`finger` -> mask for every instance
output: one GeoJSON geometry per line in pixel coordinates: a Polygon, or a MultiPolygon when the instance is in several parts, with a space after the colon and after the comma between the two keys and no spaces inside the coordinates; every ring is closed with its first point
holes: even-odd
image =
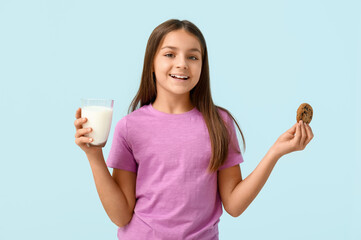
{"type": "Polygon", "coordinates": [[[299,146],[302,134],[300,127],[300,121],[297,125],[294,139],[296,146],[299,146]]]}
{"type": "Polygon", "coordinates": [[[78,118],[78,119],[74,121],[74,125],[76,129],[76,130],[81,129],[83,124],[87,121],[87,118],[78,118]]]}
{"type": "Polygon", "coordinates": [[[301,126],[301,132],[302,134],[300,142],[301,148],[304,148],[306,139],[307,139],[307,136],[305,128],[305,123],[302,121],[300,128],[301,126]]]}
{"type": "Polygon", "coordinates": [[[92,142],[94,140],[91,138],[85,137],[81,137],[79,138],[75,138],[75,143],[78,145],[80,145],[92,142]]]}
{"type": "Polygon", "coordinates": [[[81,128],[83,129],[78,129],[75,134],[75,138],[78,138],[86,134],[91,132],[93,130],[90,128],[81,128]]]}
{"type": "Polygon", "coordinates": [[[307,123],[306,126],[307,136],[308,136],[305,144],[307,145],[313,138],[313,133],[311,128],[307,123]]]}
{"type": "Polygon", "coordinates": [[[78,108],[75,115],[76,119],[80,118],[81,116],[81,108],[78,108]]]}
{"type": "Polygon", "coordinates": [[[311,134],[310,134],[313,139],[314,135],[312,129],[309,125],[307,125],[309,129],[311,134]]]}

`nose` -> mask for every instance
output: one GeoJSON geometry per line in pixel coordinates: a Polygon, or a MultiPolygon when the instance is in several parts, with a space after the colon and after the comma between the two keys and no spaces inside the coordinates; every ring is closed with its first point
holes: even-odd
{"type": "Polygon", "coordinates": [[[186,69],[188,68],[188,65],[186,60],[185,57],[183,57],[179,56],[177,60],[176,65],[177,68],[186,69]]]}

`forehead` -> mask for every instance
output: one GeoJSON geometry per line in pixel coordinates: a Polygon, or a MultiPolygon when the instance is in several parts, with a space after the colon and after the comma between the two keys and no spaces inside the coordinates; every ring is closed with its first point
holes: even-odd
{"type": "Polygon", "coordinates": [[[180,30],[178,30],[172,31],[165,35],[164,39],[163,40],[160,45],[160,49],[161,48],[165,46],[173,46],[178,48],[185,49],[197,48],[201,51],[201,45],[197,37],[181,28],[180,30]]]}

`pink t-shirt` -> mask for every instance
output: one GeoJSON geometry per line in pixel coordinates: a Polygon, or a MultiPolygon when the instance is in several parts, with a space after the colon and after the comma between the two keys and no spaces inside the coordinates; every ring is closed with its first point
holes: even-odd
{"type": "MultiPolygon", "coordinates": [[[[157,110],[150,105],[145,105],[122,118],[116,125],[109,155],[106,163],[108,167],[126,170],[137,173],[136,186],[136,203],[132,220],[125,226],[118,229],[118,239],[125,240],[145,239],[150,240],[187,240],[191,239],[204,240],[218,240],[218,224],[223,211],[217,185],[217,172],[211,174],[206,171],[211,157],[211,146],[209,134],[203,116],[196,108],[181,114],[169,114],[157,110]]],[[[230,143],[228,157],[224,165],[218,169],[221,170],[243,162],[242,155],[234,151],[230,143]]],[[[239,151],[239,146],[233,121],[225,111],[219,110],[223,119],[231,126],[232,132],[231,139],[239,151]]]]}

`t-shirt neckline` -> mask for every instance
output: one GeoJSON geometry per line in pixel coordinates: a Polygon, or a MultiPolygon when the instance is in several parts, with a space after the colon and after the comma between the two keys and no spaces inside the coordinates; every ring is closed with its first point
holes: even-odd
{"type": "Polygon", "coordinates": [[[150,111],[151,111],[157,115],[161,116],[170,117],[181,117],[188,116],[192,114],[197,111],[197,108],[195,107],[192,109],[186,112],[177,114],[174,114],[162,112],[156,109],[152,106],[152,103],[150,103],[149,106],[150,111]]]}

